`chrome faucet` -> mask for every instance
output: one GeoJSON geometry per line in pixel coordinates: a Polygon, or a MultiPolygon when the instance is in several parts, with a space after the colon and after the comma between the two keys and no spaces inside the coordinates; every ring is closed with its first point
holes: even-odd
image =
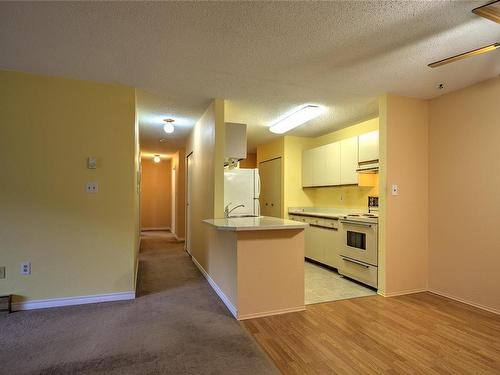
{"type": "Polygon", "coordinates": [[[224,212],[224,216],[225,218],[229,218],[230,213],[236,209],[240,207],[245,207],[245,205],[241,204],[232,208],[233,209],[229,209],[229,207],[232,202],[229,202],[225,207],[224,212]]]}

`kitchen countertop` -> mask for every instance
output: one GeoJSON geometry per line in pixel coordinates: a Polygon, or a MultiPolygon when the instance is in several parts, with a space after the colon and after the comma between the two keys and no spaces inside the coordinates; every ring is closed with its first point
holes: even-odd
{"type": "Polygon", "coordinates": [[[308,224],[290,220],[272,217],[262,216],[258,217],[243,217],[235,218],[209,219],[203,220],[203,222],[214,227],[218,230],[233,231],[247,231],[270,230],[304,229],[309,226],[308,224]]]}
{"type": "Polygon", "coordinates": [[[330,208],[304,207],[291,207],[288,211],[289,216],[293,215],[300,216],[304,216],[337,220],[342,219],[347,219],[357,221],[365,221],[373,223],[378,223],[378,213],[368,213],[367,210],[361,209],[352,209],[330,208]],[[363,214],[367,216],[372,215],[377,215],[370,217],[363,217],[363,214]],[[349,216],[353,214],[353,217],[349,216]]]}

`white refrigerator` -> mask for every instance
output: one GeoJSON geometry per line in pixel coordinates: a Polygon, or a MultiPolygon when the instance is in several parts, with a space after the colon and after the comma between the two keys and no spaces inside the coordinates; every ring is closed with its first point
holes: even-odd
{"type": "Polygon", "coordinates": [[[230,214],[230,216],[248,215],[259,216],[260,212],[259,196],[260,194],[260,181],[258,169],[242,169],[237,168],[233,169],[224,169],[224,206],[229,205],[229,210],[239,205],[244,205],[244,207],[240,207],[234,210],[230,214]]]}

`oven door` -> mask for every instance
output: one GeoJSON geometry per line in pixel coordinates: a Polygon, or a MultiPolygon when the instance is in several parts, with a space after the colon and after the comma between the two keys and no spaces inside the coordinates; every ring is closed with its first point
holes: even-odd
{"type": "Polygon", "coordinates": [[[368,223],[345,220],[341,220],[342,225],[343,245],[339,254],[345,257],[372,265],[377,266],[378,264],[378,228],[377,224],[368,223]]]}

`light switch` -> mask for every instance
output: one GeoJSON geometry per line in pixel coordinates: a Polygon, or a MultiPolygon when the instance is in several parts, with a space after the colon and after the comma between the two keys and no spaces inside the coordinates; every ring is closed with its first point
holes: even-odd
{"type": "Polygon", "coordinates": [[[391,193],[394,197],[395,196],[399,195],[399,190],[398,185],[392,185],[391,189],[391,193]]]}
{"type": "Polygon", "coordinates": [[[96,169],[97,167],[97,161],[95,157],[88,157],[87,160],[87,168],[90,169],[96,169]]]}
{"type": "Polygon", "coordinates": [[[97,193],[99,189],[98,184],[97,182],[88,182],[86,185],[86,192],[89,193],[97,193]]]}

